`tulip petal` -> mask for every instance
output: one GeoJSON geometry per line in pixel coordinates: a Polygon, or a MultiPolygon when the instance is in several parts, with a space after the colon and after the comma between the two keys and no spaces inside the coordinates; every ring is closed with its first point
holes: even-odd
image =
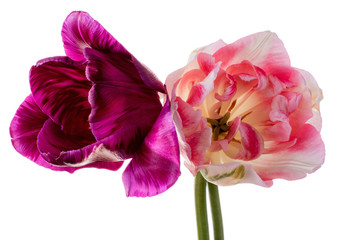
{"type": "Polygon", "coordinates": [[[117,52],[128,53],[126,49],[99,23],[91,17],[88,13],[79,11],[75,11],[68,15],[68,16],[64,22],[62,30],[62,37],[66,54],[68,56],[75,61],[84,61],[85,59],[83,53],[85,48],[89,47],[94,49],[103,50],[107,52],[117,52]]]}
{"type": "Polygon", "coordinates": [[[81,135],[68,135],[61,130],[61,127],[56,124],[50,119],[48,119],[39,133],[37,143],[40,152],[43,158],[50,163],[57,166],[90,167],[104,168],[111,170],[116,170],[121,167],[123,158],[122,160],[117,154],[111,152],[104,147],[101,142],[96,142],[90,131],[81,135]]]}
{"type": "Polygon", "coordinates": [[[124,147],[124,151],[131,154],[135,153],[156,120],[162,108],[158,94],[155,90],[148,87],[143,81],[132,61],[131,57],[117,53],[103,53],[94,49],[86,48],[85,55],[88,60],[86,75],[94,84],[89,94],[89,98],[92,108],[89,120],[92,131],[97,140],[103,139],[117,133],[125,133],[120,135],[113,141],[121,141],[124,147]]]}
{"type": "Polygon", "coordinates": [[[263,154],[258,158],[251,162],[254,168],[261,178],[266,179],[282,178],[288,180],[296,180],[305,177],[307,173],[311,173],[318,169],[323,163],[325,155],[325,148],[319,132],[310,124],[305,124],[298,132],[298,136],[296,136],[296,143],[289,146],[291,147],[269,154],[263,154]]]}
{"type": "Polygon", "coordinates": [[[76,61],[85,61],[84,52],[85,48],[91,48],[99,50],[105,53],[113,53],[117,52],[127,56],[128,58],[132,58],[133,63],[145,84],[158,91],[165,93],[164,85],[157,78],[154,73],[130,54],[111,34],[107,32],[105,28],[90,16],[87,12],[76,11],[69,14],[69,15],[64,22],[62,32],[63,41],[66,54],[72,59],[76,61]]]}
{"type": "Polygon", "coordinates": [[[233,77],[228,75],[226,78],[226,81],[221,81],[221,82],[217,88],[223,90],[223,91],[220,96],[220,94],[216,92],[215,94],[215,98],[220,101],[225,102],[223,101],[228,101],[232,99],[236,93],[237,89],[237,86],[236,81],[233,80],[233,77]]]}
{"type": "Polygon", "coordinates": [[[201,52],[197,55],[197,59],[200,69],[205,73],[203,74],[207,75],[216,67],[215,63],[215,59],[209,54],[201,52]]]}
{"type": "Polygon", "coordinates": [[[206,121],[201,115],[201,111],[193,109],[188,103],[184,102],[181,98],[177,97],[175,102],[177,106],[177,115],[174,119],[175,123],[181,134],[181,139],[182,137],[186,144],[185,147],[186,151],[185,152],[187,158],[185,164],[189,167],[193,174],[196,174],[195,167],[205,163],[205,154],[206,150],[210,147],[211,141],[211,137],[212,133],[211,128],[207,126],[206,121]]]}
{"type": "Polygon", "coordinates": [[[10,134],[12,143],[15,149],[22,155],[28,158],[37,164],[44,167],[52,170],[61,171],[67,171],[71,173],[75,171],[77,168],[69,167],[58,167],[50,164],[42,158],[38,149],[37,145],[37,141],[38,135],[43,125],[49,118],[46,114],[43,113],[36,103],[32,95],[29,95],[20,106],[15,115],[11,123],[10,128],[10,134]]]}
{"type": "Polygon", "coordinates": [[[244,60],[247,60],[263,69],[268,75],[274,75],[286,83],[291,71],[290,60],[286,50],[282,42],[275,33],[267,31],[250,35],[240,39],[231,44],[219,49],[214,55],[216,62],[221,61],[222,63],[222,67],[226,67],[240,62],[244,60]]]}
{"type": "Polygon", "coordinates": [[[129,164],[123,174],[123,180],[127,196],[135,196],[140,197],[153,196],[164,192],[174,184],[180,175],[179,145],[178,144],[177,136],[170,109],[169,99],[168,99],[149,133],[146,137],[139,150],[129,164]]]}
{"type": "Polygon", "coordinates": [[[251,165],[241,161],[232,161],[234,162],[229,162],[222,164],[216,164],[202,165],[198,168],[206,180],[214,184],[221,186],[228,186],[240,183],[250,183],[259,185],[265,187],[269,187],[271,184],[271,182],[264,182],[257,174],[254,170],[251,165]]]}
{"type": "Polygon", "coordinates": [[[60,125],[65,133],[72,134],[89,131],[89,127],[88,118],[90,113],[91,107],[88,101],[88,94],[91,87],[92,83],[85,78],[85,65],[73,61],[66,57],[55,57],[53,58],[43,59],[37,63],[37,65],[32,67],[30,73],[30,83],[34,98],[36,102],[44,113],[49,116],[56,124],[60,125]]]}
{"type": "Polygon", "coordinates": [[[263,152],[264,148],[264,142],[262,137],[257,130],[248,124],[244,122],[239,122],[239,118],[236,118],[233,123],[229,132],[228,140],[229,142],[227,151],[224,151],[227,156],[234,159],[240,159],[246,161],[252,160],[257,158],[263,152]],[[231,138],[235,135],[233,132],[238,129],[241,137],[241,139],[231,138]]]}
{"type": "Polygon", "coordinates": [[[257,158],[262,152],[264,148],[264,144],[263,139],[256,129],[251,126],[247,123],[241,122],[239,128],[239,130],[241,134],[241,143],[243,150],[244,151],[240,151],[237,157],[238,158],[246,160],[251,160],[257,158]]]}
{"type": "Polygon", "coordinates": [[[203,102],[205,98],[214,88],[214,82],[217,76],[217,74],[219,70],[220,64],[216,64],[215,68],[206,76],[202,82],[199,82],[194,85],[191,89],[188,97],[186,102],[193,106],[200,106],[202,102],[203,102]]]}
{"type": "Polygon", "coordinates": [[[236,75],[240,77],[243,81],[250,81],[254,79],[249,76],[253,76],[257,78],[257,85],[255,89],[256,90],[261,90],[267,87],[268,83],[268,79],[265,71],[262,69],[256,66],[250,62],[246,60],[245,60],[238,64],[234,64],[229,66],[226,70],[227,73],[232,75],[236,75]]]}
{"type": "Polygon", "coordinates": [[[152,89],[162,93],[166,93],[164,84],[162,83],[152,71],[143,64],[138,61],[135,57],[131,55],[132,62],[137,70],[141,78],[146,85],[152,89]]]}
{"type": "Polygon", "coordinates": [[[43,125],[48,118],[48,116],[44,114],[35,102],[32,95],[29,95],[20,106],[11,122],[10,129],[10,134],[12,143],[14,147],[19,153],[28,158],[36,162],[39,156],[39,152],[36,143],[38,134],[43,125]]]}

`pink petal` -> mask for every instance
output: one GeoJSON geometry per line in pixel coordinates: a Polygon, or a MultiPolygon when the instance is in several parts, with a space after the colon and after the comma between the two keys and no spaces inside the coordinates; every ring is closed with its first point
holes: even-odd
{"type": "Polygon", "coordinates": [[[211,130],[208,126],[186,137],[186,141],[191,148],[191,162],[194,166],[198,166],[202,164],[206,163],[205,154],[206,156],[206,150],[210,147],[211,141],[211,137],[212,135],[211,130]]]}
{"type": "Polygon", "coordinates": [[[256,90],[261,90],[266,88],[268,84],[268,80],[266,72],[262,69],[256,66],[250,62],[246,60],[240,63],[234,64],[229,66],[226,70],[227,73],[234,76],[238,76],[244,81],[250,81],[254,79],[248,76],[253,76],[257,78],[257,85],[255,89],[256,90]]]}
{"type": "Polygon", "coordinates": [[[284,142],[289,141],[292,129],[291,125],[287,122],[277,122],[273,124],[274,125],[263,127],[258,127],[258,129],[264,141],[275,141],[284,142]]]}
{"type": "Polygon", "coordinates": [[[193,52],[197,53],[201,52],[206,53],[211,55],[213,54],[218,50],[223,47],[227,45],[223,40],[219,39],[219,40],[213,43],[203,47],[197,49],[193,52]]]}
{"type": "Polygon", "coordinates": [[[300,102],[299,102],[298,106],[294,112],[289,115],[289,122],[293,129],[292,134],[292,135],[296,135],[298,130],[300,130],[303,126],[313,115],[312,109],[311,94],[309,91],[306,91],[302,93],[302,97],[300,102]]]}
{"type": "Polygon", "coordinates": [[[229,150],[224,152],[229,156],[236,159],[240,159],[246,161],[255,159],[260,156],[263,151],[264,147],[264,142],[262,137],[257,130],[248,124],[243,122],[241,122],[239,126],[239,130],[241,134],[240,142],[233,140],[229,142],[229,150]]]}
{"type": "Polygon", "coordinates": [[[186,102],[195,107],[196,106],[200,106],[202,102],[203,102],[205,98],[214,88],[214,82],[217,77],[217,74],[219,70],[220,65],[218,63],[215,68],[209,73],[203,81],[196,84],[191,88],[189,95],[186,102]]]}
{"type": "Polygon", "coordinates": [[[206,53],[201,52],[197,55],[197,59],[200,69],[205,73],[203,74],[207,75],[216,67],[215,60],[211,55],[206,53]]]}
{"type": "Polygon", "coordinates": [[[212,141],[210,147],[208,149],[209,152],[214,152],[222,150],[227,151],[228,147],[228,145],[229,141],[225,139],[222,140],[212,141]]]}
{"type": "Polygon", "coordinates": [[[126,54],[128,53],[126,49],[109,33],[95,20],[91,17],[88,13],[79,11],[75,11],[70,13],[64,22],[62,30],[62,37],[66,54],[68,56],[72,59],[76,61],[84,61],[85,59],[83,53],[84,49],[90,47],[99,50],[104,50],[107,52],[120,52],[126,54]]]}
{"type": "Polygon", "coordinates": [[[251,162],[254,168],[261,178],[266,179],[270,179],[281,178],[289,180],[296,180],[305,177],[307,173],[311,173],[318,169],[324,163],[325,151],[324,144],[318,131],[312,126],[306,123],[298,132],[296,139],[296,143],[287,148],[278,151],[272,154],[263,154],[257,159],[251,162]]]}
{"type": "Polygon", "coordinates": [[[230,126],[230,128],[226,137],[227,140],[230,141],[234,138],[240,127],[241,122],[241,118],[240,117],[236,117],[231,123],[230,126]]]}
{"type": "Polygon", "coordinates": [[[94,49],[86,48],[85,55],[88,60],[87,72],[87,76],[94,84],[89,94],[89,97],[92,108],[91,114],[89,118],[91,128],[97,140],[101,140],[114,134],[118,133],[117,141],[122,142],[123,150],[132,155],[138,148],[157,118],[162,108],[159,98],[158,92],[144,83],[137,69],[132,62],[132,58],[127,55],[116,53],[103,53],[94,49]]]}
{"type": "MultiPolygon", "coordinates": [[[[229,74],[226,78],[226,82],[222,81],[224,83],[222,87],[224,90],[222,94],[222,95],[215,93],[215,98],[220,101],[227,101],[233,98],[236,93],[237,89],[237,85],[236,83],[230,75],[229,74]]],[[[219,89],[218,87],[217,89],[219,89]]]]}
{"type": "MultiPolygon", "coordinates": [[[[185,68],[181,68],[168,75],[165,82],[166,89],[168,93],[171,100],[172,102],[176,97],[176,89],[183,74],[185,68]]],[[[184,99],[186,99],[185,97],[184,99]]]]}
{"type": "Polygon", "coordinates": [[[182,100],[181,98],[177,97],[176,99],[177,107],[178,105],[177,111],[181,118],[182,130],[185,136],[191,134],[201,128],[201,123],[200,123],[203,119],[201,115],[201,110],[196,110],[190,105],[182,100]]]}
{"type": "Polygon", "coordinates": [[[241,155],[240,158],[248,160],[254,159],[258,157],[261,153],[263,151],[264,145],[263,140],[260,134],[252,127],[248,124],[243,122],[240,125],[239,129],[241,134],[241,141],[244,151],[241,155]]]}
{"type": "Polygon", "coordinates": [[[187,72],[182,76],[180,81],[176,82],[177,86],[176,87],[175,94],[180,97],[184,100],[188,99],[189,95],[190,92],[194,85],[198,83],[203,81],[206,77],[206,76],[203,71],[202,71],[199,69],[194,69],[187,72]]]}
{"type": "Polygon", "coordinates": [[[267,97],[272,97],[277,95],[281,93],[283,89],[287,88],[286,87],[286,83],[285,85],[282,81],[280,81],[276,76],[270,75],[268,77],[268,84],[266,88],[264,90],[264,96],[267,97]]]}
{"type": "Polygon", "coordinates": [[[180,98],[176,98],[177,107],[177,114],[181,121],[181,124],[177,121],[175,122],[182,133],[188,147],[187,156],[189,161],[187,164],[192,170],[196,170],[194,166],[204,164],[205,160],[205,151],[209,148],[211,141],[211,130],[206,124],[205,119],[201,115],[201,110],[195,110],[192,106],[185,102],[180,98]]]}
{"type": "Polygon", "coordinates": [[[123,174],[123,180],[127,196],[135,196],[140,197],[153,196],[164,192],[174,184],[180,175],[180,162],[179,149],[176,131],[173,122],[168,99],[160,114],[149,133],[146,137],[139,150],[129,164],[123,174]]]}
{"type": "MultiPolygon", "coordinates": [[[[300,119],[293,118],[298,121],[296,122],[302,121],[300,123],[304,121],[313,125],[320,131],[322,126],[322,121],[320,111],[320,102],[323,98],[323,94],[321,89],[318,86],[315,80],[311,74],[303,70],[299,69],[294,69],[294,72],[292,80],[296,82],[305,89],[303,94],[305,98],[301,106],[301,110],[305,113],[300,119]],[[310,106],[310,99],[311,97],[312,113],[312,117],[309,111],[304,112],[304,106],[310,106]],[[310,119],[305,119],[308,117],[310,119]]],[[[305,109],[308,110],[310,109],[305,109]]]]}
{"type": "Polygon", "coordinates": [[[250,35],[240,39],[231,44],[219,49],[214,55],[216,62],[221,61],[224,68],[228,66],[242,62],[243,60],[247,60],[263,69],[268,75],[273,75],[277,77],[282,81],[287,82],[291,72],[290,61],[286,50],[282,42],[275,33],[267,31],[250,35]]]}
{"type": "Polygon", "coordinates": [[[73,61],[66,57],[54,57],[39,61],[37,65],[32,67],[30,73],[30,80],[31,88],[35,100],[45,114],[49,116],[54,122],[62,127],[63,131],[69,134],[73,134],[85,131],[88,131],[89,127],[88,119],[91,107],[88,98],[89,91],[92,85],[85,77],[85,65],[73,61]]]}

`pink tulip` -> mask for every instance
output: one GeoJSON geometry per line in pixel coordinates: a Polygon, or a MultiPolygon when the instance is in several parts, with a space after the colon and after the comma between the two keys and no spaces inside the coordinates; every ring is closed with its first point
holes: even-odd
{"type": "Polygon", "coordinates": [[[281,40],[273,32],[261,32],[242,38],[231,44],[227,44],[220,40],[205,47],[197,49],[192,53],[186,66],[169,75],[166,81],[167,90],[171,95],[173,118],[178,131],[181,150],[186,159],[186,165],[194,175],[199,170],[207,180],[218,185],[231,185],[239,183],[252,183],[264,186],[271,186],[273,179],[279,178],[293,180],[302,178],[318,169],[323,163],[325,155],[324,145],[320,136],[321,122],[319,103],[322,98],[322,92],[311,74],[305,71],[291,67],[288,55],[281,40]]]}
{"type": "Polygon", "coordinates": [[[166,97],[165,88],[152,72],[145,67],[97,22],[84,12],[72,12],[66,19],[63,25],[62,34],[66,57],[54,57],[41,60],[30,69],[30,83],[32,92],[19,107],[11,123],[10,130],[13,146],[18,152],[40,165],[53,170],[73,172],[79,168],[91,167],[118,170],[125,160],[130,161],[122,176],[127,196],[152,196],[165,191],[175,183],[180,174],[179,165],[179,151],[176,133],[168,99],[163,106],[158,96],[166,97]]]}

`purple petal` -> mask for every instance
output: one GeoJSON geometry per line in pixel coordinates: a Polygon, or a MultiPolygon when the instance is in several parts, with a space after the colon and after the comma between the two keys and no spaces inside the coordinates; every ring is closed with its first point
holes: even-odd
{"type": "Polygon", "coordinates": [[[93,48],[105,53],[113,53],[117,52],[125,56],[131,60],[145,84],[154,90],[165,93],[164,85],[158,79],[152,71],[142,64],[134,57],[109,33],[95,20],[86,12],[72,12],[66,19],[63,25],[62,34],[63,41],[66,54],[72,59],[76,61],[85,61],[84,52],[84,48],[93,48]]]}
{"type": "Polygon", "coordinates": [[[45,161],[40,154],[37,145],[37,140],[38,134],[41,129],[43,125],[49,118],[48,116],[44,114],[35,102],[33,96],[29,95],[20,106],[15,115],[11,123],[10,128],[10,134],[12,143],[15,149],[22,155],[28,158],[39,165],[52,170],[74,172],[77,168],[69,167],[60,167],[54,166],[45,161]]]}
{"type": "Polygon", "coordinates": [[[120,52],[127,53],[127,50],[109,33],[95,20],[91,17],[88,13],[79,11],[74,12],[70,13],[64,22],[62,30],[62,37],[66,54],[68,56],[72,59],[76,61],[81,61],[85,60],[83,53],[85,48],[89,47],[100,50],[104,50],[107,52],[120,52]]]}
{"type": "Polygon", "coordinates": [[[180,175],[179,160],[179,148],[176,131],[172,119],[169,101],[168,99],[153,127],[145,139],[139,150],[129,164],[123,174],[123,180],[127,196],[135,196],[140,197],[153,196],[164,192],[174,184],[180,175]]]}
{"type": "Polygon", "coordinates": [[[91,167],[104,168],[111,170],[116,170],[122,166],[122,159],[112,152],[106,149],[101,142],[96,142],[90,130],[77,135],[68,135],[63,132],[59,126],[50,119],[48,119],[45,123],[38,136],[38,147],[44,159],[50,163],[57,166],[91,167]]]}
{"type": "Polygon", "coordinates": [[[73,61],[66,57],[57,57],[41,60],[37,65],[32,67],[30,73],[30,82],[32,91],[36,102],[44,113],[49,116],[56,124],[60,125],[65,133],[72,134],[89,131],[89,126],[88,119],[91,109],[90,103],[88,101],[88,94],[91,87],[92,83],[86,79],[85,72],[85,65],[73,61]]]}
{"type": "Polygon", "coordinates": [[[138,61],[133,55],[132,57],[132,61],[134,65],[138,71],[139,74],[144,83],[149,87],[155,90],[160,92],[165,93],[165,88],[163,84],[156,76],[152,71],[143,64],[138,61]]]}
{"type": "Polygon", "coordinates": [[[28,158],[34,161],[39,157],[39,152],[36,143],[38,134],[43,125],[48,118],[48,116],[44,114],[36,104],[34,100],[32,95],[29,95],[20,106],[17,111],[11,123],[10,128],[10,134],[12,143],[14,147],[19,153],[28,158]]]}
{"type": "Polygon", "coordinates": [[[146,85],[143,81],[132,61],[132,57],[118,53],[103,53],[94,49],[86,48],[85,55],[88,60],[87,73],[88,78],[95,83],[90,92],[89,97],[92,108],[91,114],[89,118],[91,128],[96,139],[100,140],[115,134],[120,135],[113,141],[123,141],[122,145],[126,147],[125,152],[130,153],[134,153],[138,148],[156,120],[161,110],[162,106],[157,92],[146,85]]]}

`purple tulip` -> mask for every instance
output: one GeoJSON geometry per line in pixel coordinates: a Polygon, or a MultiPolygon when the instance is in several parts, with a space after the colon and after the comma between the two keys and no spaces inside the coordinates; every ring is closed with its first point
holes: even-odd
{"type": "Polygon", "coordinates": [[[124,160],[131,159],[123,174],[123,180],[127,196],[143,197],[156,195],[165,191],[175,183],[180,174],[179,165],[179,150],[176,132],[172,119],[169,100],[162,106],[160,96],[167,97],[164,86],[151,71],[142,64],[106,31],[101,25],[85,12],[72,12],[66,19],[63,25],[62,34],[66,57],[54,57],[41,60],[30,69],[30,83],[32,92],[19,107],[11,123],[10,132],[14,148],[21,154],[42,166],[53,170],[73,172],[81,168],[90,167],[117,170],[122,166],[124,160]]]}

